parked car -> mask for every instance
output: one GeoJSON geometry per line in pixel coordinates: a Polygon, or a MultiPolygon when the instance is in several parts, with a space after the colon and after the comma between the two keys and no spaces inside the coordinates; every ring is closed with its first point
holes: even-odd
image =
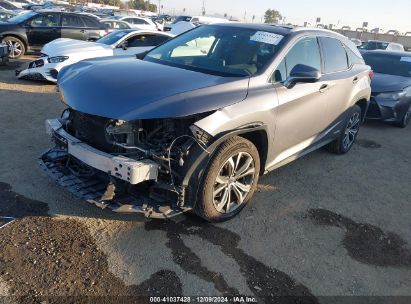
{"type": "Polygon", "coordinates": [[[133,16],[114,16],[110,18],[116,20],[124,21],[131,25],[134,28],[149,30],[158,30],[158,25],[154,22],[148,18],[139,17],[133,16]]]}
{"type": "Polygon", "coordinates": [[[7,10],[20,10],[21,8],[6,0],[0,0],[0,7],[7,10]]]}
{"type": "Polygon", "coordinates": [[[20,9],[23,9],[24,6],[30,4],[38,4],[33,1],[27,0],[9,0],[10,4],[11,2],[12,4],[20,9]]]}
{"type": "Polygon", "coordinates": [[[404,46],[398,43],[389,42],[373,40],[369,40],[371,41],[365,42],[359,47],[361,53],[372,50],[378,50],[395,51],[399,51],[404,52],[404,46]]]}
{"type": "Polygon", "coordinates": [[[124,21],[109,19],[101,19],[100,22],[101,22],[108,33],[112,33],[111,32],[123,29],[130,29],[132,28],[131,25],[124,21]]]}
{"type": "Polygon", "coordinates": [[[58,76],[58,85],[62,100],[68,108],[59,119],[47,120],[47,129],[57,146],[41,157],[42,166],[60,185],[102,208],[111,208],[117,212],[142,213],[149,217],[167,218],[190,210],[209,221],[223,221],[234,217],[252,198],[260,176],[325,145],[334,153],[343,154],[349,151],[355,141],[370,99],[370,69],[364,62],[356,47],[346,37],[330,31],[266,25],[233,24],[205,25],[180,35],[143,55],[132,57],[101,58],[82,61],[63,69],[58,76]],[[209,41],[208,49],[202,42],[200,51],[193,49],[192,53],[176,51],[188,45],[195,45],[198,40],[209,41]]]}
{"type": "Polygon", "coordinates": [[[374,72],[374,78],[372,82],[372,95],[370,107],[367,113],[367,118],[381,120],[385,122],[391,123],[404,128],[409,124],[411,117],[411,53],[407,52],[372,51],[364,54],[363,56],[367,64],[371,66],[374,72]]]}
{"type": "Polygon", "coordinates": [[[172,27],[176,24],[180,22],[190,22],[192,18],[192,16],[179,16],[175,18],[173,22],[169,23],[164,25],[164,31],[171,31],[172,27]]]}
{"type": "Polygon", "coordinates": [[[59,38],[69,38],[90,41],[95,41],[106,34],[104,27],[97,19],[85,14],[79,13],[57,12],[37,12],[31,11],[10,19],[5,23],[0,24],[0,41],[6,42],[9,46],[10,52],[10,58],[18,58],[22,56],[29,50],[39,50],[47,43],[59,38]]]}
{"type": "Polygon", "coordinates": [[[17,15],[17,13],[15,13],[12,11],[7,10],[0,8],[0,22],[4,22],[17,15]]]}
{"type": "Polygon", "coordinates": [[[353,39],[349,39],[358,47],[361,47],[363,43],[361,40],[352,38],[353,39]]]}
{"type": "Polygon", "coordinates": [[[17,77],[21,79],[45,80],[56,83],[59,71],[64,67],[85,59],[101,57],[127,55],[133,55],[147,51],[158,45],[163,43],[173,37],[171,34],[154,31],[127,29],[125,30],[119,30],[108,35],[94,42],[89,42],[64,38],[57,39],[45,45],[41,52],[42,56],[33,62],[29,63],[28,68],[22,71],[16,71],[17,77]]]}

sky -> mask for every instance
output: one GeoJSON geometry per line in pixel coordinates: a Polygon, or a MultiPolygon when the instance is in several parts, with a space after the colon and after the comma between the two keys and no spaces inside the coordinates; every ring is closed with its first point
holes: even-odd
{"type": "MultiPolygon", "coordinates": [[[[324,0],[285,0],[281,1],[265,0],[205,0],[205,7],[208,15],[218,13],[231,15],[243,20],[245,14],[247,22],[251,22],[253,14],[256,18],[256,22],[261,22],[265,11],[269,8],[279,10],[282,15],[286,17],[285,22],[289,23],[303,25],[305,21],[315,25],[317,16],[321,18],[321,23],[326,24],[333,24],[339,27],[346,25],[350,26],[354,28],[362,27],[363,22],[368,22],[370,30],[377,27],[387,30],[395,29],[404,32],[411,31],[411,0],[342,0],[338,1],[324,0]]],[[[187,14],[197,15],[201,13],[203,0],[161,0],[161,5],[163,5],[163,12],[180,14],[185,7],[187,14]]],[[[159,0],[151,0],[152,3],[158,4],[159,0]]]]}

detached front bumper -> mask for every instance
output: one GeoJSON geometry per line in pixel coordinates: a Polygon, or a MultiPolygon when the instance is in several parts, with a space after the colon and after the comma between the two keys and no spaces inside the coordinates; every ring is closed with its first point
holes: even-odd
{"type": "Polygon", "coordinates": [[[190,210],[177,207],[173,207],[169,204],[159,202],[149,197],[126,191],[127,185],[138,185],[148,181],[157,181],[159,165],[150,159],[138,161],[126,157],[113,155],[97,150],[67,133],[63,128],[60,119],[46,120],[47,133],[52,136],[57,146],[42,155],[40,159],[40,167],[60,185],[75,195],[103,209],[108,208],[120,213],[143,213],[146,217],[157,218],[169,218],[190,210]],[[124,189],[119,190],[114,181],[120,180],[124,189]]]}
{"type": "Polygon", "coordinates": [[[62,67],[62,63],[50,63],[47,61],[47,57],[41,57],[36,60],[29,63],[27,69],[21,70],[16,70],[16,76],[20,79],[34,80],[47,81],[51,82],[56,83],[58,74],[62,67]]]}

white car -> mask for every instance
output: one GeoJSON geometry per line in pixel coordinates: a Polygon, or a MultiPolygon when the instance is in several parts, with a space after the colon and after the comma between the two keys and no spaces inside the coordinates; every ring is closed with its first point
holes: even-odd
{"type": "Polygon", "coordinates": [[[151,30],[155,31],[160,29],[158,26],[155,22],[148,18],[139,17],[135,16],[116,16],[111,18],[117,20],[124,21],[131,25],[132,28],[144,29],[145,30],[151,30]]]}
{"type": "Polygon", "coordinates": [[[132,55],[144,52],[174,37],[172,34],[163,32],[142,30],[127,29],[113,32],[95,42],[91,42],[62,38],[53,41],[45,45],[41,51],[42,56],[29,64],[28,68],[22,71],[16,71],[16,74],[19,79],[44,80],[56,83],[59,71],[64,67],[86,59],[111,56],[132,55]]]}

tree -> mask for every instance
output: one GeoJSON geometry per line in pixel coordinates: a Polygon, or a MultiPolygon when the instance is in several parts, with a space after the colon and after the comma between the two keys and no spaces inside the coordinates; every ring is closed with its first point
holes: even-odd
{"type": "Polygon", "coordinates": [[[130,0],[128,3],[129,8],[132,9],[148,11],[155,12],[157,11],[157,5],[153,4],[146,0],[130,0]]]}
{"type": "Polygon", "coordinates": [[[265,13],[264,17],[265,23],[278,23],[280,18],[281,18],[281,15],[279,11],[272,9],[268,9],[265,13]]]}

